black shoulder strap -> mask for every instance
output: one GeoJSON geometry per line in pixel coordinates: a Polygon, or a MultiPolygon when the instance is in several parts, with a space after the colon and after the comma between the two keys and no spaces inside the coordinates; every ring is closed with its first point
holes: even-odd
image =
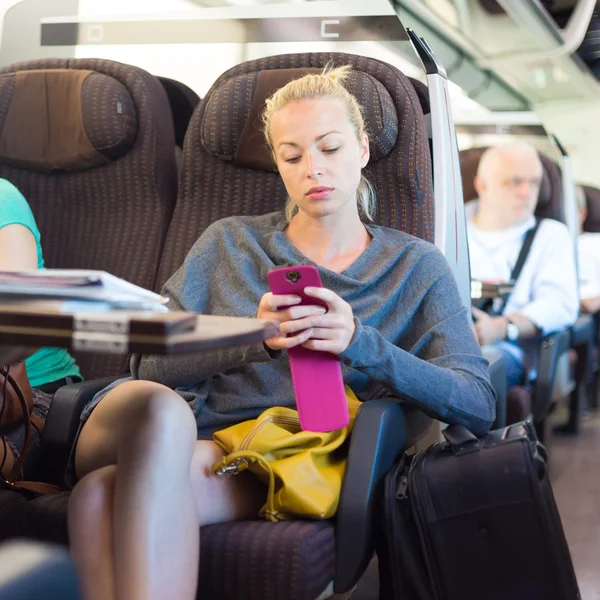
{"type": "Polygon", "coordinates": [[[527,231],[525,238],[514,267],[511,273],[511,281],[516,284],[528,255],[541,221],[537,219],[535,225],[527,231]]]}
{"type": "MultiPolygon", "coordinates": [[[[525,237],[510,278],[513,285],[517,282],[532,245],[540,224],[541,220],[536,220],[535,225],[527,231],[525,237]]],[[[494,312],[498,315],[502,315],[510,297],[510,294],[508,294],[494,312]]]]}

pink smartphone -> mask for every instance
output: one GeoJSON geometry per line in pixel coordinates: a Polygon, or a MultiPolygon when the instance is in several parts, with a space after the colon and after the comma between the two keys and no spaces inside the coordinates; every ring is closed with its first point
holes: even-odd
{"type": "MultiPolygon", "coordinates": [[[[311,350],[298,346],[288,350],[292,378],[296,399],[296,403],[302,429],[308,431],[326,432],[346,427],[350,421],[340,362],[332,353],[311,350]]],[[[301,296],[301,305],[319,305],[327,308],[326,302],[304,295],[304,287],[322,287],[318,270],[309,264],[300,266],[276,268],[268,273],[268,282],[272,293],[278,295],[289,294],[301,296]]]]}

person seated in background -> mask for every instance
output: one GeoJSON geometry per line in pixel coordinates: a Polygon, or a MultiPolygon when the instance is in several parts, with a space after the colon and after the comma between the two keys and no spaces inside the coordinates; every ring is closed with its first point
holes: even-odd
{"type": "Polygon", "coordinates": [[[352,69],[342,67],[289,82],[266,103],[265,134],[289,197],[287,210],[260,216],[224,218],[211,225],[196,242],[182,266],[162,288],[171,308],[215,315],[255,316],[280,323],[280,333],[264,343],[183,357],[133,356],[133,381],[119,381],[97,394],[84,411],[66,475],[74,485],[68,513],[71,548],[86,600],[128,598],[191,600],[203,596],[198,580],[200,526],[257,516],[266,496],[266,488],[248,472],[227,479],[211,476],[211,466],[224,455],[212,438],[214,431],[259,416],[267,407],[296,405],[286,350],[296,346],[337,355],[343,366],[344,380],[362,402],[390,394],[450,423],[461,423],[479,435],[488,431],[494,419],[494,395],[483,359],[448,263],[434,245],[393,229],[366,224],[375,209],[374,192],[361,172],[369,160],[369,144],[359,103],[342,84],[352,69]],[[298,305],[300,297],[268,293],[267,271],[285,264],[317,265],[324,288],[305,288],[305,294],[325,302],[328,308],[298,305]]]}
{"type": "Polygon", "coordinates": [[[580,234],[578,240],[578,254],[579,286],[581,309],[583,313],[593,314],[600,311],[600,233],[584,232],[583,225],[587,217],[587,204],[584,189],[580,186],[576,186],[576,194],[578,206],[580,234]]]}
{"type": "MultiPolygon", "coordinates": [[[[473,307],[474,331],[481,346],[493,346],[505,357],[508,387],[521,384],[526,374],[524,359],[528,359],[528,366],[535,366],[533,347],[526,353],[526,339],[570,326],[577,319],[579,308],[576,273],[571,239],[566,225],[555,220],[543,219],[540,223],[519,277],[501,314],[493,316],[473,307]]],[[[527,232],[536,225],[535,210],[542,178],[542,165],[536,150],[524,142],[489,148],[482,155],[474,182],[479,200],[467,204],[467,226],[470,256],[471,275],[473,279],[509,281],[527,232]]]]}
{"type": "MultiPolygon", "coordinates": [[[[16,271],[43,268],[44,264],[40,236],[35,219],[25,198],[15,186],[6,180],[0,178],[0,271],[16,271]]],[[[40,348],[25,358],[25,365],[33,393],[33,412],[44,422],[54,394],[61,386],[83,380],[80,371],[74,359],[64,348],[40,348]]],[[[6,476],[10,473],[24,441],[25,427],[18,425],[2,433],[7,443],[7,455],[1,472],[6,476]]],[[[39,440],[39,433],[33,428],[31,448],[27,463],[31,465],[35,460],[35,453],[39,440]]],[[[0,446],[0,463],[4,459],[2,450],[0,446]]]]}

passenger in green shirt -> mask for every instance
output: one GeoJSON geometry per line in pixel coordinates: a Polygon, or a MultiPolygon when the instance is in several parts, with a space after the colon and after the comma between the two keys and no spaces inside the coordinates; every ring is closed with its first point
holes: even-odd
{"type": "MultiPolygon", "coordinates": [[[[44,264],[39,230],[27,201],[17,188],[7,180],[0,179],[0,270],[21,270],[43,268],[44,264]]],[[[28,375],[34,394],[34,412],[44,420],[51,400],[57,389],[66,384],[82,380],[80,371],[72,356],[63,348],[40,348],[25,360],[28,375]]],[[[12,430],[3,432],[13,453],[17,455],[21,446],[25,427],[18,426],[12,430]]],[[[3,470],[6,474],[12,462],[9,456],[3,470]]],[[[3,453],[0,447],[0,463],[3,453]]],[[[35,439],[32,448],[37,445],[35,439]]]]}

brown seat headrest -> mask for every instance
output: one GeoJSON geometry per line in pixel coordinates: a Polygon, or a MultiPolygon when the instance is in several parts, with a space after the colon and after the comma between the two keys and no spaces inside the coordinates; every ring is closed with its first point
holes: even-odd
{"type": "MultiPolygon", "coordinates": [[[[562,177],[560,167],[546,155],[538,152],[543,168],[543,174],[535,214],[539,218],[550,218],[564,222],[564,213],[561,200],[562,196],[562,177]]],[[[459,156],[464,202],[466,203],[477,198],[477,193],[473,183],[481,157],[487,147],[478,147],[459,151],[459,156]]]]}
{"type": "MultiPolygon", "coordinates": [[[[261,117],[266,99],[290,81],[301,77],[308,73],[318,73],[323,69],[290,68],[257,71],[241,75],[228,80],[208,98],[201,131],[202,143],[206,150],[217,157],[234,162],[236,166],[272,171],[275,167],[263,135],[261,117]],[[215,122],[227,125],[216,130],[215,122]]],[[[363,107],[367,107],[365,123],[370,140],[371,162],[387,156],[393,149],[397,141],[399,118],[393,101],[385,87],[371,75],[353,69],[345,85],[363,107]]]]}
{"type": "Polygon", "coordinates": [[[109,75],[81,69],[41,69],[11,73],[0,76],[0,162],[11,166],[43,172],[62,171],[76,171],[105,164],[126,154],[134,144],[137,136],[138,123],[136,107],[131,95],[124,85],[109,75]]]}

